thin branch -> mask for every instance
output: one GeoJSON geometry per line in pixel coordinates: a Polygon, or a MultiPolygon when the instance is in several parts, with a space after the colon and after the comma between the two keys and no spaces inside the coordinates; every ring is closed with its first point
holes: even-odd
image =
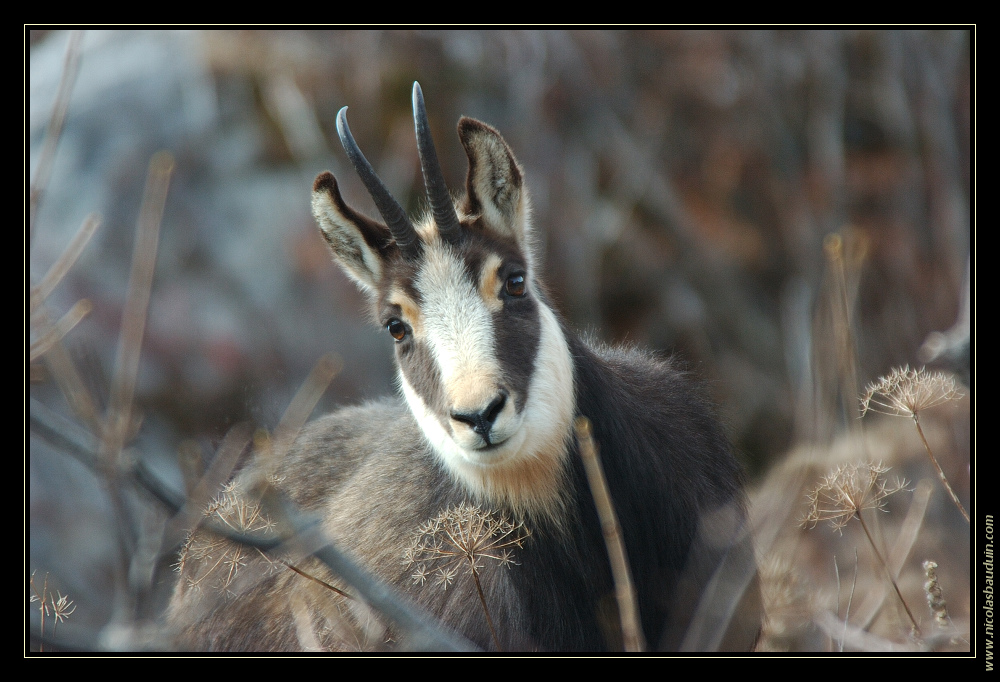
{"type": "Polygon", "coordinates": [[[161,151],[153,155],[150,161],[140,214],[138,219],[131,272],[121,326],[121,331],[106,420],[106,427],[103,434],[108,466],[115,468],[117,456],[132,427],[132,404],[156,259],[162,215],[174,162],[170,153],[161,151]]]}
{"type": "Polygon", "coordinates": [[[338,356],[331,352],[320,357],[286,409],[267,446],[263,448],[258,448],[258,460],[261,464],[261,469],[265,474],[272,473],[274,468],[294,442],[299,432],[309,418],[329,384],[342,368],[342,362],[338,356]]]}
{"type": "MultiPolygon", "coordinates": [[[[839,642],[839,652],[843,652],[844,641],[847,637],[847,632],[851,607],[856,589],[856,585],[859,565],[857,549],[855,547],[855,561],[854,572],[851,589],[844,619],[844,632],[839,642]]],[[[840,583],[838,570],[837,581],[838,579],[838,610],[839,608],[839,595],[840,583]]],[[[836,567],[836,559],[835,564],[836,567]]]]}
{"type": "Polygon", "coordinates": [[[95,214],[89,214],[83,222],[57,259],[49,268],[38,284],[31,288],[31,306],[33,311],[37,304],[46,299],[75,263],[101,223],[100,217],[95,214]]]}
{"type": "Polygon", "coordinates": [[[966,522],[971,524],[971,520],[967,511],[952,488],[943,470],[931,450],[919,422],[918,413],[913,413],[913,420],[921,440],[942,484],[953,503],[958,509],[964,518],[966,522]]]}
{"type": "Polygon", "coordinates": [[[644,638],[639,619],[639,613],[635,591],[618,521],[607,486],[592,433],[590,421],[584,417],[578,417],[574,423],[574,427],[592,495],[594,499],[610,561],[621,623],[625,651],[636,652],[644,651],[645,646],[644,638]]]}
{"type": "MultiPolygon", "coordinates": [[[[908,557],[917,538],[924,519],[933,487],[928,480],[924,480],[917,485],[913,493],[911,503],[896,540],[887,552],[893,577],[897,579],[908,557]]],[[[883,589],[877,593],[871,594],[858,606],[857,627],[868,628],[882,607],[887,591],[883,589]]]]}
{"type": "Polygon", "coordinates": [[[894,574],[878,550],[875,542],[862,515],[859,511],[856,515],[871,545],[876,557],[887,575],[893,588],[911,621],[914,630],[919,637],[921,632],[919,627],[910,609],[902,595],[898,587],[894,574]]]}
{"type": "Polygon", "coordinates": [[[40,202],[49,182],[56,151],[66,117],[71,93],[79,70],[80,48],[84,32],[79,29],[70,33],[64,60],[63,70],[52,112],[33,181],[31,185],[29,199],[29,245],[33,240],[37,215],[40,202]]]}
{"type": "Polygon", "coordinates": [[[355,598],[346,592],[330,584],[303,571],[287,561],[283,560],[279,560],[285,567],[302,577],[321,585],[322,586],[347,599],[353,600],[355,598]]]}
{"type": "Polygon", "coordinates": [[[43,325],[40,321],[35,325],[37,331],[41,331],[41,335],[29,346],[29,361],[33,362],[44,354],[52,349],[54,345],[63,339],[92,309],[92,305],[88,299],[79,300],[56,324],[43,330],[43,325]]]}

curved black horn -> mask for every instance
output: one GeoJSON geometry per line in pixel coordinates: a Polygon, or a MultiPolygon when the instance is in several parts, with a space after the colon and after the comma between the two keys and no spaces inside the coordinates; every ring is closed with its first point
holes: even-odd
{"type": "Polygon", "coordinates": [[[375,203],[403,256],[409,260],[419,253],[419,236],[400,205],[391,195],[361,151],[351,133],[346,118],[346,105],[337,114],[337,128],[344,150],[375,203]]]}
{"type": "Polygon", "coordinates": [[[420,83],[415,82],[413,89],[413,108],[418,150],[427,195],[438,230],[444,240],[453,243],[460,238],[460,224],[437,157],[430,131],[420,83]]]}

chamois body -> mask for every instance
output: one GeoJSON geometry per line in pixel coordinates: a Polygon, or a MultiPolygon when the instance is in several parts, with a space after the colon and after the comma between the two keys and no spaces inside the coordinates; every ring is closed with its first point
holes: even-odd
{"type": "MultiPolygon", "coordinates": [[[[752,547],[743,532],[744,504],[739,467],[709,405],[674,362],[633,349],[591,344],[573,335],[552,310],[533,261],[527,199],[520,167],[498,132],[480,122],[463,118],[458,131],[471,161],[465,199],[453,205],[437,167],[418,85],[414,88],[414,111],[432,216],[414,227],[386,192],[352,140],[343,111],[337,121],[345,149],[378,205],[386,226],[361,216],[344,203],[332,174],[320,174],[314,186],[314,213],[337,261],[370,294],[379,320],[394,339],[402,396],[339,410],[306,426],[291,449],[268,471],[269,479],[302,510],[320,519],[327,536],[371,573],[448,627],[483,649],[563,651],[621,650],[621,632],[606,544],[571,429],[575,416],[590,419],[631,568],[645,639],[650,649],[750,649],[761,627],[752,547]],[[473,504],[527,530],[511,561],[480,560],[476,570],[493,625],[492,632],[470,572],[463,567],[447,580],[426,580],[404,556],[420,526],[446,509],[473,504]]],[[[258,552],[241,555],[219,589],[208,589],[210,571],[230,545],[216,544],[214,552],[194,550],[204,531],[196,531],[186,547],[170,614],[182,648],[224,650],[378,649],[406,644],[389,623],[329,587],[351,591],[314,559],[295,557],[283,564],[258,552]]],[[[252,467],[241,476],[247,487],[262,474],[252,467]]]]}

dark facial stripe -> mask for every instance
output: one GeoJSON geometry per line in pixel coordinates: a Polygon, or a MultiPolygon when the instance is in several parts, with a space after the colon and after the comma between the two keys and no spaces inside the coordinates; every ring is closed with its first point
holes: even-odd
{"type": "Polygon", "coordinates": [[[521,413],[528,398],[529,384],[535,368],[540,338],[541,323],[538,312],[538,304],[529,286],[529,292],[522,298],[514,298],[501,295],[504,301],[503,309],[493,315],[495,350],[505,381],[517,398],[515,405],[517,411],[521,413]]]}
{"type": "Polygon", "coordinates": [[[437,415],[442,425],[446,430],[450,430],[449,419],[450,410],[442,390],[442,378],[430,350],[425,344],[412,339],[408,344],[398,344],[397,349],[397,362],[406,380],[433,413],[437,415]]]}
{"type": "MultiPolygon", "coordinates": [[[[515,399],[513,406],[517,412],[523,411],[535,366],[541,332],[538,303],[529,280],[528,293],[522,297],[509,296],[503,288],[507,276],[513,273],[526,273],[526,266],[518,249],[503,239],[491,239],[482,234],[467,231],[460,245],[453,244],[448,247],[459,260],[463,278],[471,284],[471,290],[484,297],[483,304],[490,310],[493,335],[493,352],[500,375],[495,377],[515,399]],[[491,291],[483,290],[480,285],[491,280],[495,283],[491,291]],[[494,273],[482,273],[483,267],[495,269],[494,273]]],[[[443,378],[429,345],[419,337],[397,345],[397,361],[407,382],[448,431],[451,427],[450,418],[452,406],[442,384],[443,378]]],[[[422,298],[412,285],[419,277],[395,279],[416,302],[422,298]]]]}

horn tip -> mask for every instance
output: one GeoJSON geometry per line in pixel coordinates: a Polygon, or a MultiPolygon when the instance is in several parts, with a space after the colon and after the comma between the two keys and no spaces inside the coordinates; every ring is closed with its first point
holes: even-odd
{"type": "Polygon", "coordinates": [[[419,82],[415,81],[413,87],[412,98],[413,108],[415,112],[424,109],[424,97],[419,82]]]}

